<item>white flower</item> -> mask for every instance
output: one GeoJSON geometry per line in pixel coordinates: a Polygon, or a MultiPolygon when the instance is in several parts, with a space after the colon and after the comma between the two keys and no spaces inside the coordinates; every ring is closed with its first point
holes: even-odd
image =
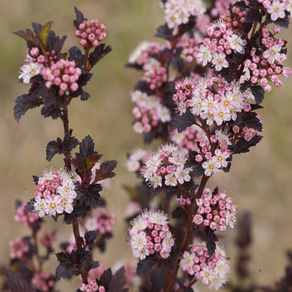
{"type": "Polygon", "coordinates": [[[183,254],[182,259],[180,261],[180,267],[181,267],[183,271],[188,271],[186,270],[191,269],[194,265],[194,261],[195,255],[194,253],[190,253],[186,251],[183,254]]]}
{"type": "Polygon", "coordinates": [[[244,47],[246,44],[246,40],[241,39],[241,37],[235,34],[231,35],[233,36],[228,36],[227,39],[228,43],[229,41],[230,47],[231,49],[236,51],[241,54],[244,54],[244,47]]]}
{"type": "Polygon", "coordinates": [[[96,218],[92,217],[88,217],[86,220],[85,224],[84,225],[85,229],[88,231],[93,230],[97,230],[98,226],[96,218]]]}
{"type": "Polygon", "coordinates": [[[201,44],[199,51],[199,52],[196,57],[198,62],[201,62],[202,64],[202,66],[206,66],[208,62],[211,62],[212,58],[211,52],[210,51],[206,46],[202,45],[201,44]]]}
{"type": "Polygon", "coordinates": [[[228,68],[229,65],[226,59],[226,55],[223,53],[215,53],[213,56],[212,63],[215,67],[215,70],[218,71],[222,70],[222,68],[228,68]]]}
{"type": "Polygon", "coordinates": [[[287,4],[285,3],[281,3],[280,1],[276,0],[272,1],[271,2],[268,6],[267,9],[267,11],[270,15],[271,13],[271,19],[272,21],[276,21],[279,18],[284,18],[286,14],[285,13],[286,7],[287,9],[287,4]]]}
{"type": "Polygon", "coordinates": [[[282,46],[278,44],[279,45],[275,45],[270,48],[263,53],[263,57],[267,59],[270,64],[272,64],[276,61],[280,61],[281,59],[281,54],[280,52],[282,48],[282,46]]]}
{"type": "Polygon", "coordinates": [[[226,225],[228,225],[232,228],[234,228],[234,226],[236,222],[236,211],[232,212],[228,211],[226,213],[226,225]]]}
{"type": "Polygon", "coordinates": [[[140,252],[145,246],[146,248],[147,242],[146,237],[146,233],[142,231],[142,232],[137,233],[136,235],[132,236],[131,241],[131,247],[134,249],[138,249],[140,252]]]}
{"type": "Polygon", "coordinates": [[[23,65],[20,69],[20,74],[18,77],[18,78],[23,80],[23,84],[24,83],[28,84],[29,83],[31,78],[41,73],[40,72],[40,71],[43,65],[40,64],[36,62],[28,62],[27,64],[23,65]]]}
{"type": "Polygon", "coordinates": [[[203,284],[208,285],[209,283],[213,278],[213,271],[207,266],[205,267],[204,267],[200,273],[200,275],[202,278],[202,280],[203,284]]]}

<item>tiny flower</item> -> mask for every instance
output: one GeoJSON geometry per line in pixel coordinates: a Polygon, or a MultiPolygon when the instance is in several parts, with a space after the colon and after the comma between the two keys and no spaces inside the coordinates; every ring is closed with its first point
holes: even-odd
{"type": "Polygon", "coordinates": [[[27,83],[26,84],[30,83],[30,79],[35,76],[39,74],[40,74],[42,66],[42,65],[36,62],[28,62],[27,64],[23,65],[20,69],[20,75],[17,77],[20,79],[22,79],[23,83],[27,83]]]}

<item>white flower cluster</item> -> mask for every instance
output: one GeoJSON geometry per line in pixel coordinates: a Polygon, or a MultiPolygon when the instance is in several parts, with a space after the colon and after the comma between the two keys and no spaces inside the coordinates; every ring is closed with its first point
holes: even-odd
{"type": "Polygon", "coordinates": [[[35,193],[35,197],[34,210],[38,213],[39,217],[43,217],[46,215],[50,215],[55,216],[64,212],[68,213],[72,213],[73,209],[73,202],[77,195],[75,188],[75,184],[73,179],[72,174],[63,169],[57,170],[53,168],[43,170],[42,177],[39,177],[38,182],[35,193]]]}
{"type": "Polygon", "coordinates": [[[182,184],[191,180],[190,171],[193,169],[189,168],[185,168],[185,164],[189,156],[180,148],[172,144],[164,144],[158,151],[151,154],[145,162],[145,166],[141,173],[145,179],[153,188],[162,187],[163,182],[167,186],[175,186],[178,184],[182,184]]]}
{"type": "Polygon", "coordinates": [[[134,172],[138,171],[146,160],[149,154],[148,151],[141,149],[136,149],[128,157],[126,165],[129,172],[134,172]]]}
{"type": "Polygon", "coordinates": [[[202,0],[169,0],[164,4],[165,12],[165,21],[166,21],[169,28],[173,28],[182,24],[185,24],[189,22],[189,18],[192,16],[198,16],[202,15],[206,12],[206,8],[202,0]]]}
{"type": "Polygon", "coordinates": [[[153,254],[158,253],[161,257],[165,259],[169,257],[171,250],[171,248],[174,244],[174,240],[168,226],[168,215],[161,211],[149,210],[151,211],[145,210],[142,214],[135,218],[131,223],[132,226],[129,231],[129,237],[128,239],[131,246],[134,257],[144,260],[147,256],[153,254]]]}
{"type": "Polygon", "coordinates": [[[195,240],[190,251],[186,251],[184,252],[180,261],[180,267],[190,275],[195,275],[196,280],[201,280],[205,285],[209,285],[209,288],[218,290],[227,282],[229,270],[230,270],[228,261],[224,249],[218,244],[216,244],[216,249],[215,254],[210,257],[207,250],[206,243],[198,240],[195,240]]]}

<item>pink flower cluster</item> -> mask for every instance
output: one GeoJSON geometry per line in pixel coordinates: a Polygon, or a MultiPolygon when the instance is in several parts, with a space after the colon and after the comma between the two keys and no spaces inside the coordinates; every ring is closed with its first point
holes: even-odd
{"type": "Polygon", "coordinates": [[[141,172],[141,168],[147,159],[149,154],[148,151],[141,149],[136,149],[128,156],[127,163],[127,168],[129,172],[141,172]]]}
{"type": "Polygon", "coordinates": [[[200,150],[198,146],[198,143],[202,142],[206,142],[209,140],[208,139],[204,131],[199,127],[195,125],[191,125],[193,126],[186,128],[183,132],[179,133],[175,130],[171,132],[170,133],[170,140],[179,147],[184,149],[185,153],[189,153],[189,151],[194,151],[199,152],[200,150]]]}
{"type": "Polygon", "coordinates": [[[29,252],[29,248],[28,243],[24,241],[20,238],[18,238],[9,242],[10,258],[13,259],[19,258],[20,259],[27,253],[29,252]]]}
{"type": "Polygon", "coordinates": [[[244,112],[248,112],[252,109],[248,99],[255,99],[249,90],[243,92],[241,91],[239,82],[234,82],[230,84],[219,76],[211,78],[187,78],[182,81],[184,82],[178,82],[175,87],[177,91],[177,93],[173,95],[173,99],[177,105],[177,111],[181,114],[185,113],[188,108],[196,116],[206,121],[206,125],[211,125],[214,123],[219,126],[226,122],[237,119],[237,113],[244,111],[244,112]]]}
{"type": "Polygon", "coordinates": [[[144,76],[146,80],[146,82],[150,84],[150,86],[149,86],[151,90],[154,90],[162,86],[162,82],[163,83],[168,81],[167,71],[166,67],[165,67],[156,60],[151,58],[150,62],[146,63],[143,67],[144,72],[144,76]]]}
{"type": "Polygon", "coordinates": [[[182,54],[181,52],[181,57],[185,59],[187,61],[185,62],[191,63],[195,60],[198,53],[199,52],[198,45],[199,44],[201,40],[197,38],[195,39],[191,37],[187,34],[184,34],[176,46],[178,47],[182,47],[183,49],[182,54]]]}
{"type": "Polygon", "coordinates": [[[31,62],[36,63],[43,64],[48,62],[53,63],[57,60],[57,56],[58,57],[55,50],[50,51],[52,52],[47,51],[46,54],[47,55],[40,54],[38,47],[32,47],[28,52],[27,57],[31,62]]]}
{"type": "Polygon", "coordinates": [[[21,204],[17,209],[15,214],[14,219],[16,222],[20,222],[22,224],[26,227],[28,227],[32,226],[34,222],[36,222],[39,218],[35,213],[27,212],[24,211],[25,204],[21,204]]]}
{"type": "Polygon", "coordinates": [[[220,231],[225,231],[227,226],[234,228],[234,224],[236,223],[236,207],[233,203],[233,199],[230,197],[226,197],[226,193],[222,192],[218,194],[212,195],[212,191],[207,187],[203,192],[201,199],[196,199],[196,203],[198,207],[197,214],[193,216],[193,222],[198,225],[202,224],[205,226],[210,226],[211,230],[216,230],[218,227],[220,231]]]}
{"type": "Polygon", "coordinates": [[[282,81],[276,76],[282,74],[285,78],[289,78],[292,76],[292,72],[291,68],[287,67],[282,68],[282,63],[288,58],[285,51],[286,41],[281,38],[277,39],[275,36],[280,30],[279,26],[274,26],[274,35],[271,35],[267,26],[262,26],[262,36],[261,42],[263,53],[258,56],[256,48],[252,49],[250,55],[252,59],[248,59],[244,62],[244,66],[249,69],[251,82],[255,84],[259,83],[263,87],[266,92],[270,92],[272,89],[271,85],[267,82],[271,81],[276,87],[280,87],[282,85],[282,81]]]}
{"type": "Polygon", "coordinates": [[[262,3],[265,8],[270,15],[272,21],[275,21],[280,18],[285,18],[286,14],[287,13],[291,13],[292,9],[292,1],[290,0],[258,0],[259,3],[262,3]]]}
{"type": "Polygon", "coordinates": [[[34,276],[32,280],[32,284],[38,289],[41,291],[46,292],[53,288],[55,284],[55,282],[48,273],[42,271],[34,276]]]}
{"type": "Polygon", "coordinates": [[[168,108],[162,104],[161,100],[157,96],[153,95],[149,96],[145,93],[135,90],[137,91],[132,92],[132,101],[136,103],[137,106],[133,108],[133,113],[137,121],[134,121],[133,128],[136,133],[145,133],[150,132],[152,128],[156,127],[160,122],[162,123],[169,122],[171,118],[171,114],[168,108]]]}
{"type": "Polygon", "coordinates": [[[198,62],[205,66],[209,63],[213,65],[216,71],[220,71],[224,68],[229,68],[228,56],[233,53],[237,53],[244,54],[247,41],[240,35],[240,31],[238,29],[243,22],[245,21],[246,11],[241,12],[239,8],[233,7],[232,11],[233,15],[229,12],[225,15],[220,17],[222,18],[215,22],[207,28],[207,32],[208,38],[205,38],[203,42],[200,46],[198,54],[196,56],[198,62]]]}
{"type": "Polygon", "coordinates": [[[79,86],[77,82],[81,74],[81,69],[77,67],[75,61],[71,61],[62,59],[56,63],[52,63],[50,67],[42,67],[41,73],[43,77],[46,81],[46,87],[50,89],[52,85],[56,85],[60,88],[59,93],[60,95],[64,95],[66,91],[70,90],[70,91],[74,92],[78,90],[79,86]]]}
{"type": "Polygon", "coordinates": [[[189,22],[190,17],[194,16],[198,16],[202,15],[206,12],[206,8],[202,0],[169,0],[164,3],[165,12],[165,20],[169,28],[173,28],[182,24],[185,24],[189,22]]]}
{"type": "Polygon", "coordinates": [[[129,231],[129,236],[128,240],[131,246],[134,257],[144,260],[147,256],[152,254],[159,253],[160,256],[165,259],[169,257],[171,250],[171,248],[174,244],[174,240],[168,226],[168,216],[161,211],[145,210],[142,214],[135,218],[131,223],[131,227],[129,231]]]}
{"type": "Polygon", "coordinates": [[[77,195],[75,188],[74,180],[72,178],[72,174],[63,169],[57,170],[55,172],[54,168],[50,168],[44,170],[41,177],[38,180],[38,184],[36,188],[35,194],[35,198],[34,209],[38,213],[39,217],[43,217],[46,215],[50,215],[55,216],[64,212],[69,213],[73,212],[73,202],[77,195]]]}
{"type": "Polygon", "coordinates": [[[185,164],[189,156],[180,148],[172,144],[164,144],[158,151],[151,154],[146,161],[144,168],[141,173],[147,183],[148,182],[153,188],[157,188],[158,186],[162,187],[163,184],[167,186],[175,186],[178,184],[182,184],[191,180],[190,172],[193,169],[189,168],[185,168],[185,164]]]}
{"type": "Polygon", "coordinates": [[[224,249],[218,244],[216,244],[216,250],[215,254],[210,257],[207,250],[206,243],[198,240],[194,240],[194,242],[189,252],[187,251],[184,252],[180,261],[180,267],[190,275],[195,275],[196,280],[200,280],[211,289],[215,288],[217,290],[221,288],[228,280],[229,266],[224,249]]]}
{"type": "Polygon", "coordinates": [[[143,65],[149,62],[151,58],[149,55],[152,54],[157,54],[162,50],[162,46],[159,43],[153,42],[144,41],[140,43],[130,55],[129,58],[129,63],[134,64],[143,65]]]}
{"type": "Polygon", "coordinates": [[[90,281],[88,284],[82,283],[80,286],[80,290],[86,292],[104,292],[106,291],[104,287],[100,285],[101,286],[97,285],[97,284],[95,280],[90,281]]]}
{"type": "Polygon", "coordinates": [[[116,214],[110,212],[106,209],[102,209],[102,210],[96,213],[94,217],[87,217],[84,226],[87,231],[92,230],[96,230],[100,232],[102,234],[104,234],[108,232],[112,232],[113,227],[116,223],[116,214]]]}
{"type": "Polygon", "coordinates": [[[232,4],[236,2],[236,0],[216,0],[213,8],[211,9],[211,13],[212,17],[219,17],[221,15],[225,14],[228,9],[230,4],[232,4]]]}
{"type": "Polygon", "coordinates": [[[96,47],[100,44],[98,43],[102,41],[106,38],[106,32],[105,34],[106,27],[105,25],[100,23],[97,19],[88,21],[86,20],[79,25],[79,29],[75,31],[75,36],[81,39],[79,44],[85,48],[89,49],[92,47],[96,47]]]}

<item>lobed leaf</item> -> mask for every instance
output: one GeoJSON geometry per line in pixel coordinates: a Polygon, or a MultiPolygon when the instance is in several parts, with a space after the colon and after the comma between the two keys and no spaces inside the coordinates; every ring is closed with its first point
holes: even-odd
{"type": "Polygon", "coordinates": [[[73,22],[73,26],[74,25],[76,29],[79,29],[79,25],[86,20],[87,20],[84,16],[82,12],[77,9],[78,8],[74,6],[74,10],[75,12],[76,18],[73,22]]]}
{"type": "Polygon", "coordinates": [[[106,44],[102,43],[100,44],[99,44],[89,56],[89,63],[91,67],[91,68],[95,66],[99,61],[112,51],[112,47],[110,46],[106,46],[106,44]]]}
{"type": "Polygon", "coordinates": [[[196,123],[194,115],[188,110],[186,112],[181,115],[177,114],[176,113],[173,119],[170,123],[170,131],[177,129],[179,133],[183,132],[185,129],[191,126],[196,123]]]}
{"type": "Polygon", "coordinates": [[[21,276],[16,274],[9,269],[8,268],[4,268],[4,272],[6,277],[6,283],[9,288],[11,292],[36,292],[36,290],[29,286],[29,285],[26,280],[21,277],[21,276]]]}

